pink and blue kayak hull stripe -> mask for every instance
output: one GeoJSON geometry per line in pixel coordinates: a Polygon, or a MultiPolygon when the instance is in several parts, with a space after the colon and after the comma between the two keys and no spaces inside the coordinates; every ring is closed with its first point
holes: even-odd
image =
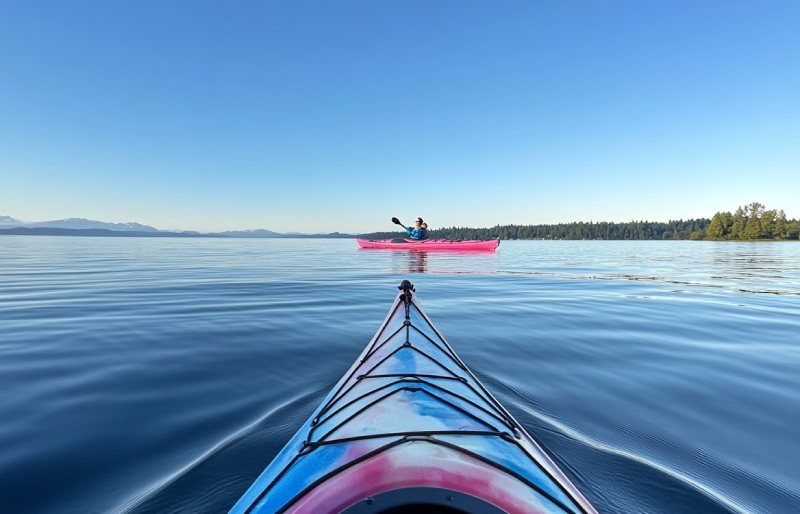
{"type": "Polygon", "coordinates": [[[471,514],[598,514],[585,498],[523,428],[474,376],[436,329],[419,304],[410,282],[405,281],[379,331],[313,414],[229,512],[233,514],[351,514],[382,513],[388,508],[409,508],[415,505],[439,505],[471,514]]]}
{"type": "Polygon", "coordinates": [[[357,239],[358,244],[362,248],[393,249],[425,250],[494,250],[500,243],[499,239],[491,240],[475,240],[455,241],[440,239],[418,240],[405,239],[399,240],[393,239],[371,241],[367,240],[357,239]]]}

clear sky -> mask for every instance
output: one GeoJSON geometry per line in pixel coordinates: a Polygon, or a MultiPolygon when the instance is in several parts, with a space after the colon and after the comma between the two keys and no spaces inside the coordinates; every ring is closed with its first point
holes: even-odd
{"type": "Polygon", "coordinates": [[[435,227],[587,221],[661,220],[702,217],[756,200],[800,218],[800,1],[625,1],[531,0],[511,2],[381,0],[351,1],[50,1],[0,1],[0,213],[29,221],[81,217],[112,222],[138,221],[164,229],[227,230],[254,228],[302,232],[391,230],[391,215],[409,223],[420,214],[435,227]]]}

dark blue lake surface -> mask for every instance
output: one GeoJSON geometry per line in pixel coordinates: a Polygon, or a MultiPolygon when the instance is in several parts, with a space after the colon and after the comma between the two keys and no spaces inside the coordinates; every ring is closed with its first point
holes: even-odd
{"type": "Polygon", "coordinates": [[[380,325],[404,277],[415,283],[419,299],[438,328],[489,389],[545,447],[601,513],[800,513],[800,243],[764,243],[547,241],[503,242],[495,254],[466,254],[357,251],[353,240],[131,239],[8,236],[0,238],[0,506],[3,513],[225,513],[328,392],[380,325]]]}

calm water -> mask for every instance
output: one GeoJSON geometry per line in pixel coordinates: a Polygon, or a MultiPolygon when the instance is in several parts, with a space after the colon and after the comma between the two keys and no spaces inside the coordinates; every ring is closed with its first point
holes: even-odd
{"type": "Polygon", "coordinates": [[[352,240],[220,240],[0,237],[0,502],[2,513],[225,513],[317,405],[379,327],[403,278],[411,278],[429,315],[467,364],[545,447],[601,513],[800,513],[800,243],[620,242],[503,242],[496,254],[411,253],[356,250],[352,240]]]}

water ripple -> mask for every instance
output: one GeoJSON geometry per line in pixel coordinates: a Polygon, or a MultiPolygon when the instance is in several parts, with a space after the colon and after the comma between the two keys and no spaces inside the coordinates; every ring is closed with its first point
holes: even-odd
{"type": "Polygon", "coordinates": [[[74,513],[225,512],[271,460],[375,333],[403,277],[412,279],[428,313],[459,354],[541,443],[602,512],[785,514],[800,512],[799,482],[800,368],[800,303],[800,244],[677,242],[502,242],[498,252],[472,254],[358,251],[350,240],[125,240],[7,236],[0,239],[0,499],[4,514],[74,513]]]}

